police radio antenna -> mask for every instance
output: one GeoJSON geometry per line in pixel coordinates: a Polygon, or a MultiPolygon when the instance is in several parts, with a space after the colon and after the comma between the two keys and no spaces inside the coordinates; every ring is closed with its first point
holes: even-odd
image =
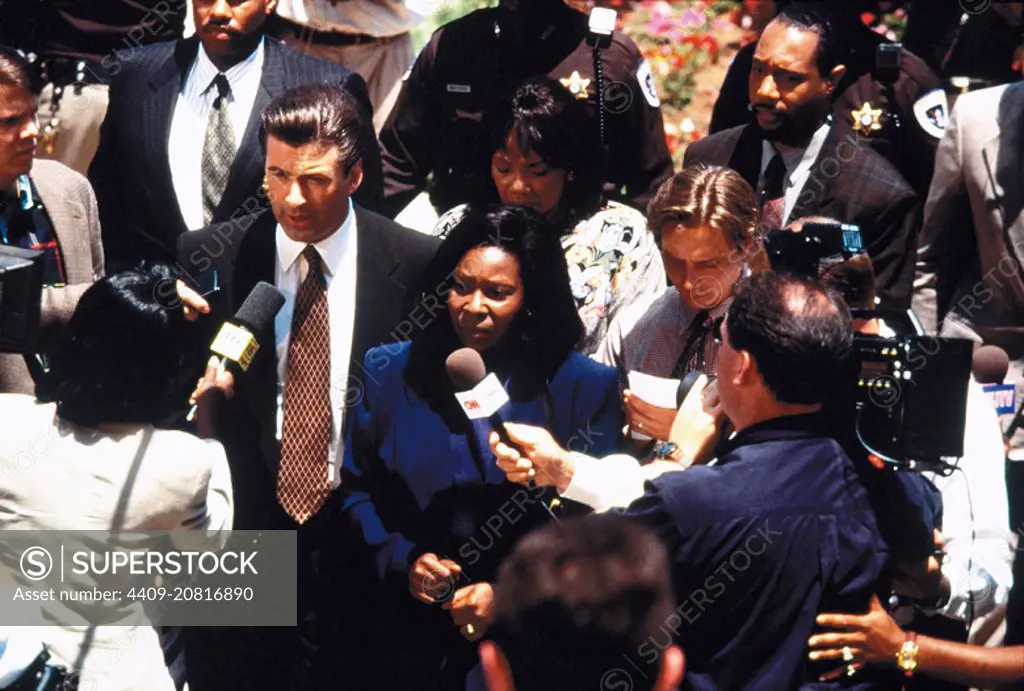
{"type": "Polygon", "coordinates": [[[884,94],[889,104],[889,117],[894,130],[900,131],[902,127],[902,120],[895,94],[895,86],[899,78],[902,65],[902,44],[897,42],[883,42],[876,47],[875,62],[873,74],[882,85],[884,94]]]}
{"type": "Polygon", "coordinates": [[[612,36],[617,20],[617,12],[611,9],[596,7],[591,10],[588,25],[587,44],[592,48],[594,65],[595,83],[597,93],[598,119],[600,139],[603,148],[607,148],[605,126],[605,113],[603,71],[601,52],[611,45],[612,36]]]}

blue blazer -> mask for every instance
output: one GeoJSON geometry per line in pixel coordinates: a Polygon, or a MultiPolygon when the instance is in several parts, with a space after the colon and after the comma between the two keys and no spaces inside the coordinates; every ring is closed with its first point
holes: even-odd
{"type": "MultiPolygon", "coordinates": [[[[432,552],[460,563],[471,582],[487,582],[520,535],[550,518],[545,506],[549,496],[508,482],[496,464],[487,439],[492,428],[487,420],[472,421],[464,432],[451,431],[440,415],[406,386],[403,375],[409,359],[411,343],[402,342],[369,349],[365,358],[365,395],[350,415],[342,473],[346,496],[344,504],[374,554],[379,578],[398,581],[404,598],[409,566],[423,553],[432,552]]],[[[544,395],[523,402],[509,401],[499,412],[504,420],[546,426],[564,447],[598,456],[616,451],[623,422],[615,370],[573,351],[554,375],[549,385],[551,420],[546,422],[544,395]]]]}

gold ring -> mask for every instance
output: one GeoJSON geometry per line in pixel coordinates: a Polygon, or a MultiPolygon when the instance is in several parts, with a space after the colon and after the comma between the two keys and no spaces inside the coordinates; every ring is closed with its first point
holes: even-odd
{"type": "Polygon", "coordinates": [[[853,664],[846,665],[846,676],[851,677],[855,675],[857,671],[857,667],[853,664]]]}
{"type": "Polygon", "coordinates": [[[842,649],[842,658],[844,662],[849,662],[853,660],[854,656],[852,650],[849,646],[844,646],[842,649]]]}
{"type": "Polygon", "coordinates": [[[640,430],[644,429],[643,428],[642,422],[637,424],[637,429],[640,430]]]}
{"type": "Polygon", "coordinates": [[[469,624],[465,626],[466,635],[471,636],[475,635],[475,627],[471,624],[469,624]]]}

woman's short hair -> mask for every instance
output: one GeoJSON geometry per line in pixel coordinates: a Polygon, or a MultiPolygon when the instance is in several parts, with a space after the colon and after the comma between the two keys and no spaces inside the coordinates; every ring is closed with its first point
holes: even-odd
{"type": "Polygon", "coordinates": [[[336,85],[314,84],[292,88],[279,95],[267,106],[262,115],[263,135],[271,136],[295,147],[311,144],[320,144],[338,147],[345,174],[363,157],[365,143],[361,141],[362,124],[357,103],[349,94],[336,85]]]}
{"type": "Polygon", "coordinates": [[[668,179],[662,184],[648,206],[648,224],[659,243],[666,223],[682,224],[685,228],[711,227],[725,233],[731,244],[737,249],[743,248],[756,239],[755,228],[757,215],[754,191],[738,172],[725,167],[699,165],[685,168],[668,179]]]}
{"type": "Polygon", "coordinates": [[[127,270],[101,279],[88,288],[82,296],[59,342],[49,355],[50,372],[36,394],[42,402],[56,402],[58,415],[67,421],[87,426],[109,423],[145,423],[157,425],[164,423],[176,412],[181,411],[194,384],[195,368],[189,366],[200,352],[197,327],[186,320],[174,284],[181,272],[166,264],[154,264],[127,270]]]}
{"type": "Polygon", "coordinates": [[[406,370],[406,381],[420,395],[426,397],[447,381],[444,365],[448,355],[462,345],[451,322],[447,306],[447,298],[457,265],[468,252],[479,247],[498,247],[517,257],[524,291],[523,304],[498,348],[507,353],[515,353],[513,366],[519,374],[509,395],[527,397],[535,395],[569,355],[584,333],[570,286],[567,268],[559,239],[542,215],[527,208],[512,206],[471,206],[455,223],[440,246],[425,275],[427,290],[425,301],[439,296],[443,305],[431,312],[436,316],[425,329],[413,335],[410,362],[406,370]]]}
{"type": "Polygon", "coordinates": [[[597,212],[602,205],[605,174],[605,160],[597,126],[585,102],[576,98],[558,81],[545,77],[536,77],[523,82],[515,91],[510,101],[485,118],[484,129],[485,133],[486,175],[484,179],[489,182],[487,200],[496,199],[490,172],[493,153],[505,148],[510,131],[514,133],[519,150],[524,153],[531,151],[537,154],[549,167],[565,171],[567,177],[556,220],[563,231],[597,212]]]}
{"type": "Polygon", "coordinates": [[[19,52],[11,47],[0,44],[0,86],[13,86],[22,89],[35,96],[39,96],[43,86],[39,73],[33,65],[19,52]]]}

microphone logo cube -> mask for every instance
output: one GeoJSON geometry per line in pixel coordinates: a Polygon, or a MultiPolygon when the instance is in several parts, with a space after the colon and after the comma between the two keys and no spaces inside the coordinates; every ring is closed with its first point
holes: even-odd
{"type": "Polygon", "coordinates": [[[1016,403],[1015,399],[1016,389],[1014,384],[992,384],[983,386],[983,390],[996,410],[997,415],[1013,415],[1016,411],[1016,403]]]}
{"type": "Polygon", "coordinates": [[[468,391],[456,393],[456,397],[469,419],[482,419],[487,418],[496,413],[510,399],[496,375],[492,372],[473,388],[468,391]]]}
{"type": "Polygon", "coordinates": [[[246,329],[232,323],[224,323],[210,347],[211,351],[238,364],[243,371],[247,370],[259,348],[256,338],[246,329]]]}

